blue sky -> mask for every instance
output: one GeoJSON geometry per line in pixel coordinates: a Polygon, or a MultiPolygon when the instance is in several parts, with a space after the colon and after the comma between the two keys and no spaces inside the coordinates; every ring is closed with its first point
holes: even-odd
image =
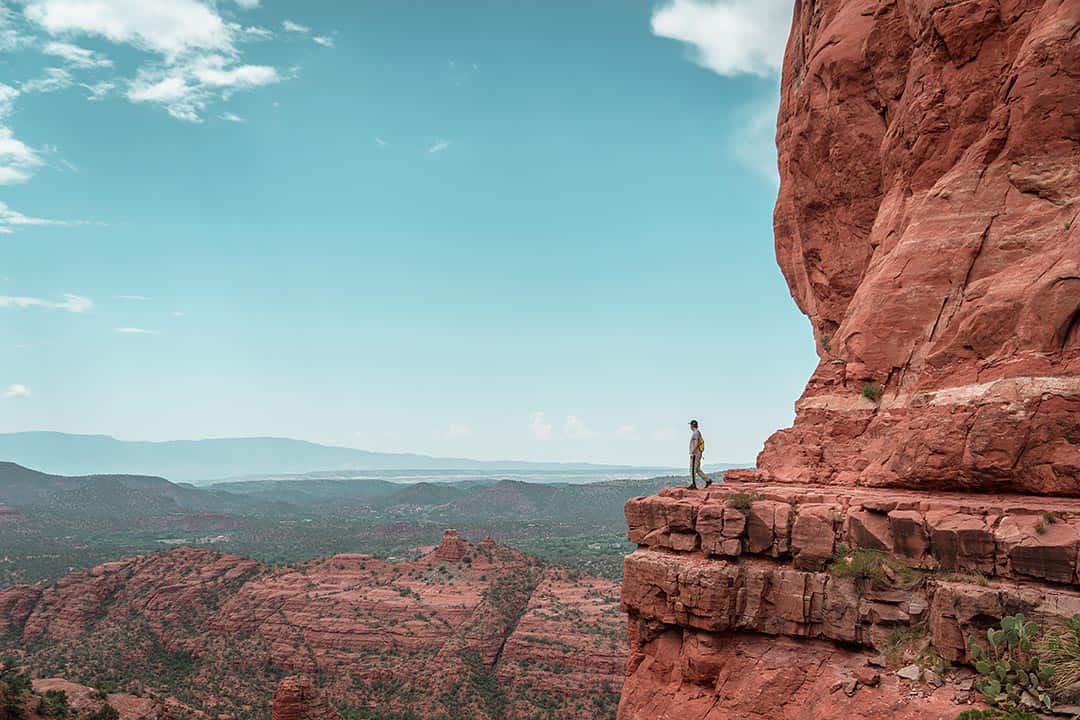
{"type": "Polygon", "coordinates": [[[751,461],[770,431],[791,422],[793,404],[815,361],[809,325],[793,305],[772,254],[771,213],[777,186],[772,142],[780,55],[787,36],[790,2],[741,0],[653,2],[275,2],[271,0],[0,0],[0,431],[48,429],[142,439],[280,435],[371,449],[476,457],[682,464],[688,417],[701,419],[711,461],[751,461]]]}

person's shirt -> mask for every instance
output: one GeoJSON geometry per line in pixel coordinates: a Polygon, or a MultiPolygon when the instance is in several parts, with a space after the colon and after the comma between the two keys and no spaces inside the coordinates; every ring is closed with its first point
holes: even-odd
{"type": "Polygon", "coordinates": [[[690,454],[698,454],[702,436],[699,430],[695,429],[691,435],[689,447],[690,454]]]}

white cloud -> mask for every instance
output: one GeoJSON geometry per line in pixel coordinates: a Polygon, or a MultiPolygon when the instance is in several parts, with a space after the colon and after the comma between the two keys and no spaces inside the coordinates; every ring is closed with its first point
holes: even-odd
{"type": "Polygon", "coordinates": [[[174,311],[170,314],[174,317],[182,317],[186,314],[185,313],[181,311],[174,311]]]}
{"type": "Polygon", "coordinates": [[[53,35],[70,35],[83,34],[103,37],[117,44],[126,44],[173,59],[191,52],[208,50],[223,51],[232,49],[232,30],[211,5],[195,0],[30,0],[25,9],[26,16],[53,35]]]}
{"type": "Polygon", "coordinates": [[[192,64],[190,68],[192,76],[204,85],[221,88],[234,88],[239,89],[256,87],[277,82],[281,79],[274,67],[259,65],[236,65],[229,67],[229,61],[221,56],[211,56],[202,58],[197,62],[192,64]]]}
{"type": "Polygon", "coordinates": [[[154,335],[159,334],[157,330],[152,330],[136,327],[119,327],[115,328],[115,332],[122,334],[145,335],[154,335]]]}
{"type": "Polygon", "coordinates": [[[779,183],[775,138],[779,98],[779,86],[775,95],[739,109],[734,113],[737,119],[736,130],[730,135],[731,151],[739,163],[773,185],[778,187],[779,183]]]}
{"type": "Polygon", "coordinates": [[[75,313],[82,313],[90,311],[93,307],[93,302],[88,298],[74,294],[64,294],[62,300],[52,301],[34,297],[18,296],[0,296],[0,308],[18,308],[22,309],[29,308],[57,309],[75,313]]]}
{"type": "Polygon", "coordinates": [[[42,52],[61,58],[74,67],[82,69],[107,68],[113,65],[112,61],[106,56],[88,49],[67,42],[48,42],[42,47],[42,52]]]}
{"type": "Polygon", "coordinates": [[[724,76],[747,74],[765,76],[776,74],[781,66],[792,17],[793,0],[670,0],[653,12],[651,23],[653,34],[687,43],[694,49],[694,62],[724,76]]]}
{"type": "Polygon", "coordinates": [[[30,35],[22,34],[16,29],[14,21],[15,15],[13,11],[2,2],[0,2],[0,51],[9,51],[33,44],[33,39],[30,35]]]}
{"type": "Polygon", "coordinates": [[[261,0],[233,0],[237,5],[243,9],[248,10],[253,9],[259,6],[261,0]]]}
{"type": "Polygon", "coordinates": [[[148,301],[152,299],[151,297],[140,295],[118,295],[114,298],[121,300],[142,302],[143,301],[148,301]]]}
{"type": "Polygon", "coordinates": [[[636,439],[640,437],[637,425],[633,424],[626,424],[618,427],[615,431],[615,435],[621,438],[636,439]]]}
{"type": "Polygon", "coordinates": [[[20,90],[24,93],[45,93],[58,91],[66,89],[74,85],[74,78],[68,70],[58,67],[50,67],[44,69],[41,75],[33,79],[20,83],[20,90]]]}
{"type": "Polygon", "coordinates": [[[282,22],[282,28],[287,32],[306,34],[310,32],[312,28],[287,19],[282,22]]]}
{"type": "MultiPolygon", "coordinates": [[[[16,138],[12,130],[3,123],[13,110],[16,98],[20,95],[20,90],[12,86],[0,83],[0,185],[14,184],[26,182],[43,162],[38,152],[16,138]]],[[[4,224],[4,213],[7,207],[0,201],[0,225],[4,224]]]]}
{"type": "Polygon", "coordinates": [[[573,415],[568,415],[564,423],[563,432],[566,437],[573,439],[580,439],[589,437],[593,435],[593,431],[588,427],[583,420],[573,415]]]}
{"type": "Polygon", "coordinates": [[[8,399],[21,398],[27,398],[31,396],[31,392],[25,385],[19,384],[11,384],[3,391],[3,397],[8,399]]]}
{"type": "Polygon", "coordinates": [[[316,36],[312,38],[313,42],[322,46],[331,48],[334,47],[334,40],[327,36],[316,36]]]}
{"type": "Polygon", "coordinates": [[[101,82],[90,84],[81,84],[79,85],[88,91],[87,99],[91,101],[99,101],[103,99],[116,87],[115,83],[108,81],[101,81],[101,82]]]}
{"type": "MultiPolygon", "coordinates": [[[[37,168],[43,164],[43,160],[37,152],[15,137],[10,129],[0,125],[0,185],[15,184],[26,182],[37,168]]],[[[0,223],[4,222],[6,204],[0,207],[0,223]]],[[[13,222],[8,224],[17,224],[13,222]]]]}
{"type": "Polygon", "coordinates": [[[243,117],[231,112],[225,112],[219,117],[223,120],[234,123],[245,123],[246,121],[243,117]]]}
{"type": "Polygon", "coordinates": [[[277,82],[281,79],[274,67],[255,65],[230,66],[227,58],[215,55],[201,57],[184,65],[140,70],[129,86],[127,96],[131,101],[155,103],[164,106],[169,114],[178,119],[193,122],[201,122],[201,114],[210,103],[220,98],[226,98],[236,91],[277,82]]]}
{"type": "Polygon", "coordinates": [[[428,153],[438,153],[442,152],[448,148],[451,144],[448,140],[438,139],[428,148],[428,153]]]}
{"type": "MultiPolygon", "coordinates": [[[[40,218],[25,215],[12,209],[0,200],[0,233],[9,234],[13,231],[14,227],[29,226],[68,226],[85,224],[81,221],[65,221],[40,218]]],[[[2,178],[3,138],[2,128],[0,131],[0,178],[2,178]]]]}
{"type": "MultiPolygon", "coordinates": [[[[268,30],[228,22],[219,14],[217,5],[209,0],[28,0],[25,16],[52,35],[66,40],[81,35],[105,38],[114,43],[129,45],[159,58],[140,67],[128,84],[126,96],[132,102],[161,105],[174,118],[199,123],[208,104],[227,98],[234,92],[278,82],[283,78],[274,67],[244,63],[238,43],[272,36],[268,30]]],[[[50,43],[55,53],[73,63],[100,63],[108,60],[69,42],[50,43]]],[[[100,99],[113,88],[110,84],[82,85],[91,91],[90,99],[100,99]]],[[[257,3],[246,0],[237,0],[242,7],[254,7],[257,3]]],[[[58,87],[62,78],[52,77],[50,87],[58,87]]]]}
{"type": "Polygon", "coordinates": [[[374,139],[376,144],[380,147],[386,147],[389,143],[383,139],[379,137],[375,137],[374,139]]]}
{"type": "Polygon", "coordinates": [[[544,440],[550,439],[554,427],[547,420],[544,411],[537,411],[532,413],[530,419],[529,430],[537,439],[544,440]]]}

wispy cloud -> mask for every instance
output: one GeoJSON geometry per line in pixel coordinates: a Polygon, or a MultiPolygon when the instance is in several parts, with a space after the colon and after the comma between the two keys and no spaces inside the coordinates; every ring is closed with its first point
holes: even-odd
{"type": "Polygon", "coordinates": [[[638,439],[640,435],[637,425],[633,424],[624,424],[615,429],[615,436],[626,439],[638,439]]]}
{"type": "Polygon", "coordinates": [[[151,300],[152,298],[148,296],[138,295],[116,295],[115,298],[120,300],[131,301],[143,302],[151,300]]]}
{"type": "Polygon", "coordinates": [[[229,122],[241,124],[247,122],[244,118],[234,113],[230,112],[224,112],[220,117],[221,119],[229,122]]]}
{"type": "Polygon", "coordinates": [[[81,69],[110,68],[113,64],[111,59],[102,54],[71,43],[54,41],[46,43],[42,48],[43,53],[61,58],[71,66],[81,69]]]}
{"type": "MultiPolygon", "coordinates": [[[[156,57],[138,70],[128,85],[126,96],[131,102],[159,104],[177,119],[199,123],[207,106],[236,92],[277,82],[284,78],[274,67],[244,63],[240,43],[267,37],[269,32],[260,28],[246,27],[223,18],[216,4],[207,0],[97,0],[28,0],[24,15],[51,36],[62,39],[53,44],[54,55],[65,57],[69,63],[95,63],[100,67],[107,59],[67,41],[79,36],[102,37],[115,44],[130,46],[156,57]]],[[[239,0],[241,7],[254,7],[248,0],[239,0]]],[[[50,78],[54,86],[60,78],[50,78]]]]}
{"type": "Polygon", "coordinates": [[[127,96],[131,101],[161,104],[175,118],[191,122],[201,122],[203,112],[210,103],[230,96],[236,91],[254,88],[279,82],[283,78],[274,67],[261,65],[236,65],[228,58],[222,55],[206,55],[182,64],[140,70],[129,86],[127,96]]]}
{"type": "Polygon", "coordinates": [[[700,65],[724,76],[747,74],[763,76],[776,74],[780,69],[793,11],[793,0],[670,0],[654,11],[651,21],[653,34],[687,43],[693,50],[693,60],[700,65]]]}
{"type": "Polygon", "coordinates": [[[333,39],[327,36],[314,36],[312,39],[315,43],[325,47],[331,48],[334,47],[335,43],[333,39]]]}
{"type": "Polygon", "coordinates": [[[54,92],[66,89],[75,84],[74,76],[68,70],[58,67],[50,67],[44,69],[38,77],[20,83],[20,90],[24,93],[45,93],[54,92]]]}
{"type": "Polygon", "coordinates": [[[779,86],[774,94],[747,104],[733,113],[737,119],[736,127],[729,138],[731,151],[740,164],[752,171],[772,185],[779,187],[779,175],[776,150],[776,123],[779,101],[779,86]]]}
{"type": "Polygon", "coordinates": [[[573,439],[582,439],[590,437],[594,434],[584,421],[576,416],[569,414],[566,418],[563,429],[563,434],[567,437],[573,439]]]}
{"type": "Polygon", "coordinates": [[[443,139],[437,139],[428,149],[428,153],[440,153],[446,150],[450,146],[451,142],[443,139]]]}
{"type": "MultiPolygon", "coordinates": [[[[0,234],[11,234],[16,227],[29,226],[64,226],[87,224],[83,221],[75,221],[55,220],[29,216],[12,209],[4,202],[0,200],[0,234]]],[[[0,129],[0,157],[2,157],[3,139],[3,133],[0,129]]],[[[3,178],[3,168],[0,164],[0,178],[3,178]]]]}
{"type": "Polygon", "coordinates": [[[110,92],[116,88],[116,83],[109,81],[101,81],[93,84],[80,83],[80,86],[88,91],[87,99],[91,101],[99,101],[104,99],[110,92]]]}
{"type": "Polygon", "coordinates": [[[31,396],[29,388],[21,384],[10,384],[3,392],[3,397],[7,399],[23,398],[27,398],[31,396]]]}
{"type": "Polygon", "coordinates": [[[17,308],[21,309],[32,308],[55,309],[76,313],[84,313],[93,309],[94,305],[90,299],[76,294],[64,294],[61,300],[49,300],[41,298],[24,296],[6,296],[0,295],[0,308],[17,308]]]}
{"type": "Polygon", "coordinates": [[[537,411],[532,413],[530,417],[529,430],[534,437],[541,440],[546,440],[550,438],[552,434],[553,428],[552,424],[547,420],[545,412],[541,411],[537,411]]]}
{"type": "Polygon", "coordinates": [[[386,147],[389,143],[380,137],[375,137],[374,140],[377,146],[382,147],[386,147]]]}
{"type": "MultiPolygon", "coordinates": [[[[13,109],[21,90],[0,82],[0,185],[16,184],[26,182],[44,162],[38,152],[14,136],[13,131],[5,124],[13,109]]],[[[6,206],[0,201],[0,224],[2,224],[3,211],[6,206]]]]}
{"type": "Polygon", "coordinates": [[[155,330],[146,329],[138,327],[120,327],[115,328],[115,332],[122,334],[137,335],[155,335],[159,334],[159,331],[155,330]]]}
{"type": "Polygon", "coordinates": [[[287,19],[282,22],[282,28],[287,32],[301,34],[309,34],[312,29],[308,26],[287,19]]]}

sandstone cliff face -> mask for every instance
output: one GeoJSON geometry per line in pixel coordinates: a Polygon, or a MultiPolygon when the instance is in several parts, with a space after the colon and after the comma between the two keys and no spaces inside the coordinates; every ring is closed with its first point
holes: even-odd
{"type": "MultiPolygon", "coordinates": [[[[20,586],[0,590],[0,633],[24,649],[36,674],[57,672],[88,684],[118,675],[212,715],[250,715],[264,709],[282,675],[304,675],[317,682],[325,699],[361,707],[480,719],[613,717],[625,662],[625,622],[614,583],[543,565],[531,557],[489,541],[474,545],[450,531],[440,546],[413,560],[394,562],[349,553],[284,568],[271,568],[241,557],[187,547],[112,563],[62,578],[51,588],[20,586]]],[[[323,706],[301,678],[279,685],[276,716],[309,707],[322,719],[323,706]]]]}
{"type": "Polygon", "coordinates": [[[797,0],[785,61],[777,136],[781,182],[774,218],[777,257],[796,301],[812,322],[821,361],[798,402],[795,425],[772,436],[757,461],[760,469],[780,479],[825,483],[1080,494],[1080,14],[1080,2],[1066,0],[797,0]]]}
{"type": "Polygon", "coordinates": [[[737,717],[780,719],[842,717],[854,720],[886,717],[952,720],[970,700],[972,642],[1006,615],[1020,612],[1044,626],[1064,622],[1080,609],[1076,561],[1080,550],[1080,500],[934,494],[900,490],[817,488],[795,485],[738,484],[702,492],[672,489],[627,503],[629,538],[639,546],[625,561],[622,603],[629,617],[630,652],[619,720],[695,718],[715,720],[737,717]],[[856,550],[877,551],[880,577],[843,575],[827,564],[835,555],[856,550]],[[916,660],[944,677],[915,674],[914,682],[897,678],[893,671],[916,660]]]}

